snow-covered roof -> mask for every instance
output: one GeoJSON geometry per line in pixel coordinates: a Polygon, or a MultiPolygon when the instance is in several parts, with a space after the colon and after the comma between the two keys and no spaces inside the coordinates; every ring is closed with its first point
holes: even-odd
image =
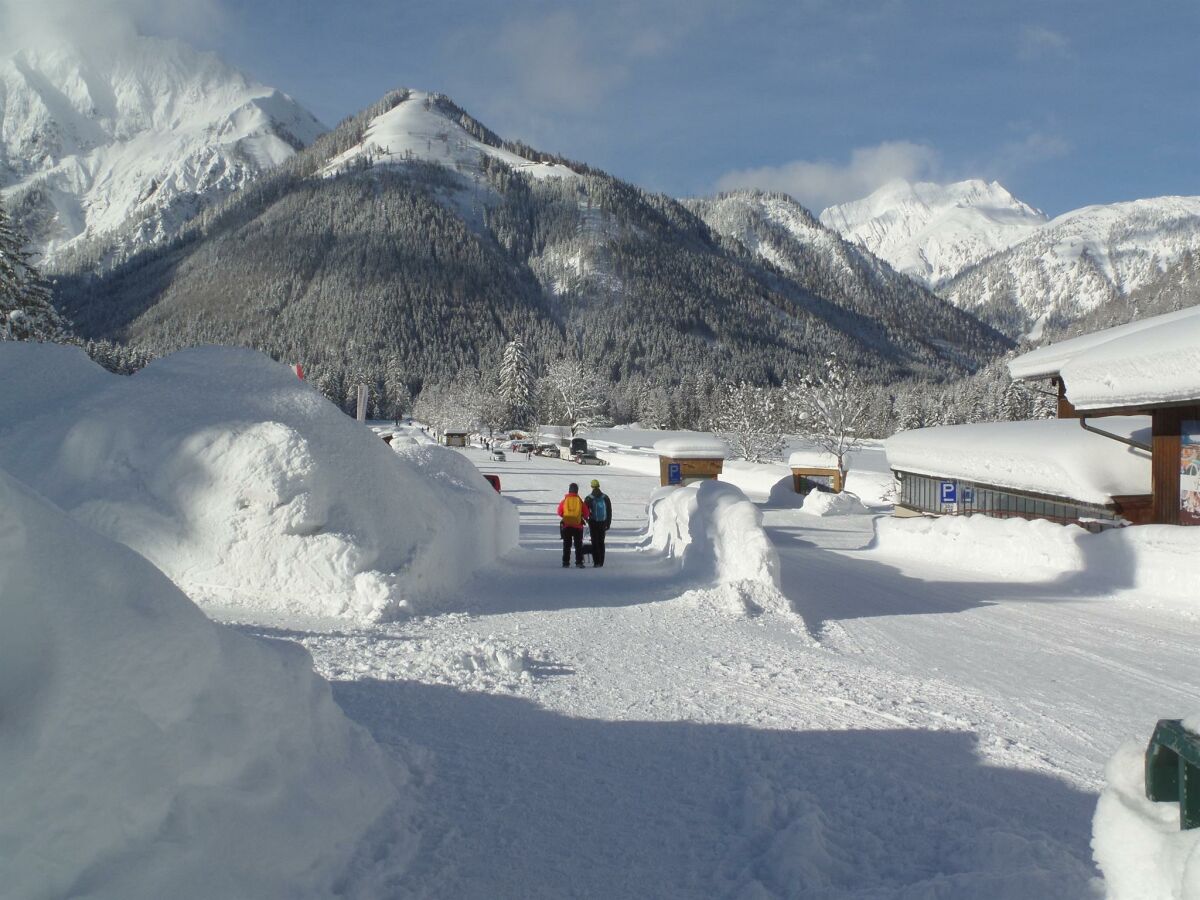
{"type": "Polygon", "coordinates": [[[804,448],[793,451],[788,458],[788,466],[794,468],[825,468],[834,469],[838,468],[836,456],[818,448],[804,448]]]}
{"type": "Polygon", "coordinates": [[[1010,374],[1016,379],[1032,379],[1058,375],[1064,380],[1067,397],[1078,410],[1099,409],[1191,400],[1200,397],[1200,305],[1048,345],[1016,358],[1009,363],[1010,374]]]}
{"type": "MultiPolygon", "coordinates": [[[[1052,419],[1023,422],[1003,422],[929,428],[903,432],[888,439],[884,445],[891,468],[916,474],[958,479],[1032,493],[1057,496],[1085,503],[1107,504],[1114,496],[1150,494],[1151,490],[1150,454],[1085,430],[1073,419],[1052,419]]],[[[1095,427],[1146,443],[1150,441],[1150,419],[1146,416],[1115,416],[1091,420],[1095,427]]]]}
{"type": "Polygon", "coordinates": [[[699,437],[678,437],[656,441],[653,446],[654,451],[661,456],[677,459],[724,459],[727,453],[727,446],[719,439],[699,437]]]}

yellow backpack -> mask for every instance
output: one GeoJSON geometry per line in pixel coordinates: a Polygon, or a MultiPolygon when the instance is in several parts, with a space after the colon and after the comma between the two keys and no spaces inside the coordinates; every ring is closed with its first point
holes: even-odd
{"type": "Polygon", "coordinates": [[[575,494],[569,494],[564,498],[563,505],[563,512],[562,521],[565,526],[578,526],[582,524],[582,519],[583,503],[580,497],[575,494]]]}

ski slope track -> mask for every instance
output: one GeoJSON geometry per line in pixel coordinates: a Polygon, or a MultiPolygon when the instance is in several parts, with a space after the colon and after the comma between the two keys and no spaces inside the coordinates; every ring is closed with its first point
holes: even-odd
{"type": "MultiPolygon", "coordinates": [[[[303,642],[349,715],[406,758],[424,758],[416,826],[423,841],[396,897],[1088,898],[1102,891],[1088,841],[1105,762],[1130,736],[1145,738],[1157,717],[1190,710],[1200,684],[1193,662],[1199,618],[1186,608],[1155,608],[1128,585],[1075,575],[1020,574],[1013,580],[889,551],[874,539],[880,501],[864,495],[874,513],[810,515],[790,504],[759,503],[763,526],[778,554],[783,603],[773,607],[737,606],[648,545],[645,508],[658,479],[616,464],[594,470],[547,458],[490,463],[481,450],[464,451],[485,472],[498,474],[522,518],[522,546],[467,586],[458,609],[350,632],[242,624],[247,632],[303,642]],[[572,479],[584,486],[594,474],[615,504],[605,569],[562,569],[554,506],[572,479]]],[[[879,484],[878,472],[851,474],[851,488],[879,484]]]]}

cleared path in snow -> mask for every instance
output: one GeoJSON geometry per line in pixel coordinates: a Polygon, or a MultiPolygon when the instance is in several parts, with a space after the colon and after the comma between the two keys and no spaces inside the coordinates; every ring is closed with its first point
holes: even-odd
{"type": "MultiPolygon", "coordinates": [[[[1045,642],[1074,627],[1074,614],[1055,619],[1061,604],[1043,603],[1048,619],[1038,619],[1024,597],[1010,603],[994,585],[988,599],[949,580],[930,586],[858,553],[869,537],[869,519],[816,520],[791,511],[769,511],[766,519],[784,560],[784,587],[803,615],[734,616],[680,578],[671,562],[637,549],[653,479],[627,472],[538,459],[489,464],[478,451],[468,451],[484,471],[496,472],[522,512],[521,550],[476,580],[453,612],[347,635],[291,634],[309,646],[344,707],[385,743],[417,763],[422,850],[389,896],[458,897],[1090,897],[1089,827],[1099,763],[1106,750],[1085,751],[1105,713],[1105,699],[1065,687],[1031,695],[1025,668],[1001,678],[998,661],[1032,651],[1027,625],[1045,642]],[[562,569],[554,507],[571,479],[585,485],[598,476],[616,508],[608,564],[601,570],[562,569]],[[1004,613],[972,622],[963,613],[1004,613]]],[[[1102,690],[1117,670],[1093,657],[1103,642],[1075,643],[1079,678],[1102,690]]],[[[1142,704],[1154,691],[1143,681],[1142,704]]]]}

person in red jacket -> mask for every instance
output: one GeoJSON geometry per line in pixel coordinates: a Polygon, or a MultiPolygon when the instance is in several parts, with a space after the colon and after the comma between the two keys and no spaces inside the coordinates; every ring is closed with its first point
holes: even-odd
{"type": "Polygon", "coordinates": [[[576,566],[583,569],[583,530],[589,514],[588,508],[578,493],[578,484],[571,483],[566,494],[557,506],[557,513],[560,517],[560,534],[563,544],[562,567],[569,567],[571,545],[574,543],[576,566]]]}

